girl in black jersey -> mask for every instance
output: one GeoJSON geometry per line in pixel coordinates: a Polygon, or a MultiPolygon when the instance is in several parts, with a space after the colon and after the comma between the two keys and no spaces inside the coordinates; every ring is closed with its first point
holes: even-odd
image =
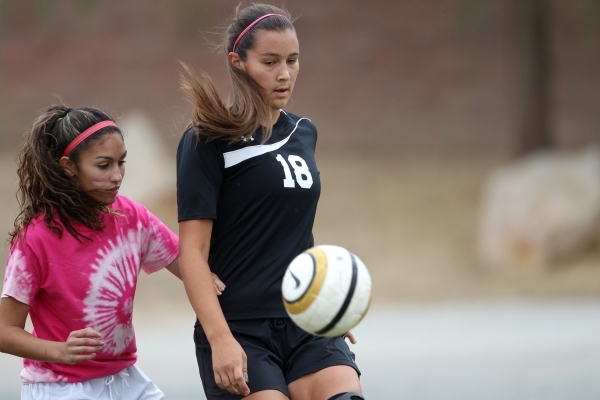
{"type": "Polygon", "coordinates": [[[320,181],[314,155],[317,136],[316,129],[310,120],[282,110],[291,96],[299,69],[299,46],[295,30],[288,12],[269,5],[257,4],[239,10],[226,31],[224,45],[233,92],[232,105],[224,105],[210,78],[204,74],[197,77],[186,67],[187,75],[183,80],[183,88],[189,93],[195,108],[192,122],[180,141],[177,153],[177,186],[180,247],[180,268],[188,297],[197,316],[194,338],[201,379],[208,399],[291,399],[295,400],[362,399],[358,368],[344,338],[321,338],[304,333],[288,318],[281,299],[281,282],[286,268],[293,258],[314,244],[312,230],[320,189],[320,181]],[[218,299],[214,293],[211,271],[218,275],[228,287],[218,299]]]}

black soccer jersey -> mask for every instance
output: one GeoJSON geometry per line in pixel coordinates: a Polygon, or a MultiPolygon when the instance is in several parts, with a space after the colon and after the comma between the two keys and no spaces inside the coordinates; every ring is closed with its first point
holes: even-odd
{"type": "Polygon", "coordinates": [[[256,133],[253,140],[245,143],[229,144],[224,140],[207,141],[203,136],[198,140],[191,128],[182,136],[177,152],[177,196],[179,221],[209,218],[214,220],[208,264],[227,286],[219,300],[226,319],[287,317],[281,298],[281,282],[286,268],[293,258],[314,244],[312,230],[321,188],[319,173],[315,162],[316,128],[310,120],[282,111],[266,144],[260,144],[260,135],[256,133]]]}

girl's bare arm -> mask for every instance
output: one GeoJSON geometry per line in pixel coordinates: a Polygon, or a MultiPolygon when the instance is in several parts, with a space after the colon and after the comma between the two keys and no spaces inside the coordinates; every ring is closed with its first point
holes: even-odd
{"type": "Polygon", "coordinates": [[[20,357],[42,361],[67,363],[72,364],[79,362],[93,359],[103,345],[99,333],[88,327],[83,329],[71,332],[65,342],[53,341],[46,340],[35,337],[24,329],[30,306],[11,297],[5,297],[0,300],[0,351],[20,357]]]}
{"type": "Polygon", "coordinates": [[[245,353],[239,344],[234,338],[225,319],[216,295],[212,276],[207,262],[210,248],[210,241],[213,223],[211,219],[182,221],[179,225],[180,268],[187,296],[205,332],[212,350],[216,384],[232,393],[246,395],[250,393],[244,377],[247,373],[247,362],[245,353]]]}

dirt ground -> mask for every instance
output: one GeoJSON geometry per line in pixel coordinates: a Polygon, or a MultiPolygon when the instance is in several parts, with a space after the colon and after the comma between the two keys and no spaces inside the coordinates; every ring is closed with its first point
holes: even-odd
{"type": "MultiPolygon", "coordinates": [[[[600,297],[600,252],[591,251],[544,270],[491,269],[478,263],[475,252],[480,194],[487,175],[503,161],[493,157],[423,158],[362,153],[325,151],[317,154],[323,188],[314,230],[316,243],[344,246],[360,257],[369,269],[374,283],[373,304],[395,302],[433,302],[437,301],[525,297],[600,297]]],[[[161,274],[154,276],[142,276],[138,290],[138,303],[156,306],[166,298],[185,303],[185,295],[179,281],[161,274]]],[[[4,233],[11,229],[17,206],[14,197],[16,175],[13,156],[0,158],[0,168],[5,172],[0,180],[0,227],[4,233]]],[[[148,207],[173,229],[177,230],[175,200],[172,194],[148,207]]],[[[4,245],[0,250],[0,255],[4,261],[8,249],[4,245]]]]}

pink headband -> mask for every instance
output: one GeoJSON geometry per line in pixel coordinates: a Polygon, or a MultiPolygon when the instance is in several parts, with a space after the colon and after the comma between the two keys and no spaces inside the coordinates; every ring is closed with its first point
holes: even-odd
{"type": "Polygon", "coordinates": [[[79,135],[65,148],[62,155],[63,157],[68,156],[69,153],[83,141],[94,133],[103,128],[109,126],[117,126],[115,122],[107,120],[94,124],[79,135]]]}
{"type": "Polygon", "coordinates": [[[264,19],[269,17],[276,16],[282,17],[287,20],[289,21],[289,20],[286,16],[279,14],[275,14],[271,13],[273,14],[267,14],[260,17],[253,22],[244,29],[240,34],[234,43],[232,50],[234,53],[235,51],[238,43],[248,31],[258,23],[264,19]]]}

